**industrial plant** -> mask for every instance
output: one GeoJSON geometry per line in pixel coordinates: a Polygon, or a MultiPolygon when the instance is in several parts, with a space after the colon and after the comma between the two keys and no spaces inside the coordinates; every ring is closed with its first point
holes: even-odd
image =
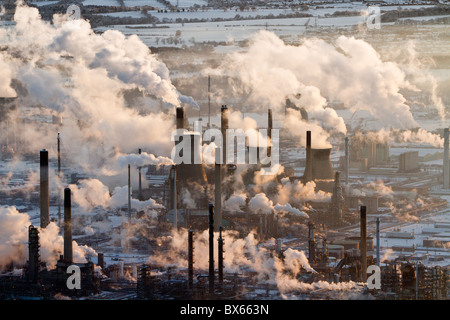
{"type": "Polygon", "coordinates": [[[15,24],[4,29],[0,43],[0,216],[0,300],[450,300],[450,136],[447,105],[436,97],[418,97],[420,86],[402,79],[417,70],[402,71],[403,64],[383,61],[365,40],[341,36],[333,46],[318,39],[292,46],[265,29],[245,44],[246,50],[227,55],[224,63],[211,62],[190,82],[170,69],[136,36],[127,37],[118,31],[93,32],[87,21],[67,22],[55,15],[53,24],[43,21],[35,8],[24,5],[16,9],[15,24]],[[427,98],[438,107],[419,109],[427,98]],[[431,114],[423,126],[415,115],[431,114]],[[190,86],[199,96],[180,90],[190,86]],[[290,57],[306,57],[303,65],[290,57]],[[329,57],[313,60],[319,52],[329,57]],[[20,45],[29,40],[31,50],[20,45]],[[372,59],[365,66],[363,56],[372,59]]]}

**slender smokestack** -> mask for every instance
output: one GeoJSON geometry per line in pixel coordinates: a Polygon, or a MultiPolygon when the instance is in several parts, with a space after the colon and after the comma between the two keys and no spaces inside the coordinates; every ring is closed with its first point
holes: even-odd
{"type": "Polygon", "coordinates": [[[220,226],[219,229],[218,248],[218,280],[221,287],[223,284],[223,279],[224,263],[224,259],[223,255],[224,251],[223,249],[224,245],[224,241],[222,235],[222,226],[220,226]]]}
{"type": "Polygon", "coordinates": [[[449,150],[449,128],[445,128],[444,131],[444,148],[443,169],[443,185],[445,189],[449,189],[450,187],[450,175],[449,150]]]}
{"type": "Polygon", "coordinates": [[[223,142],[223,164],[226,164],[227,154],[227,139],[226,134],[227,130],[229,127],[229,111],[226,105],[222,105],[221,110],[221,130],[223,142]]]}
{"type": "Polygon", "coordinates": [[[179,129],[183,129],[185,128],[184,123],[184,111],[183,107],[177,107],[176,110],[176,128],[179,129]]]}
{"type": "Polygon", "coordinates": [[[177,169],[176,165],[173,165],[173,200],[174,218],[174,227],[176,231],[178,227],[177,216],[178,216],[177,211],[177,169]]]}
{"type": "Polygon", "coordinates": [[[221,153],[221,149],[216,147],[215,152],[215,158],[216,156],[215,165],[215,214],[216,216],[214,228],[216,231],[219,230],[219,227],[222,223],[222,165],[220,164],[222,156],[221,153]]]}
{"type": "MultiPolygon", "coordinates": [[[[58,132],[57,137],[57,144],[58,162],[58,176],[60,180],[61,178],[61,164],[60,145],[60,135],[58,132]]],[[[59,193],[58,194],[58,224],[61,229],[61,197],[59,193]]]]}
{"type": "Polygon", "coordinates": [[[210,95],[210,75],[208,75],[208,124],[207,128],[211,128],[211,112],[210,95]]]}
{"type": "Polygon", "coordinates": [[[130,164],[128,164],[128,213],[129,223],[131,223],[131,176],[130,164]]]}
{"type": "Polygon", "coordinates": [[[98,257],[98,261],[97,265],[101,267],[103,270],[104,266],[104,254],[102,253],[98,253],[97,259],[98,257]]]}
{"type": "Polygon", "coordinates": [[[345,137],[345,182],[348,187],[349,181],[349,138],[347,137],[345,137]]]}
{"type": "Polygon", "coordinates": [[[44,149],[40,153],[40,224],[41,228],[45,228],[49,223],[49,182],[48,159],[48,151],[44,149]]]}
{"type": "Polygon", "coordinates": [[[214,294],[214,276],[215,278],[214,269],[214,205],[210,203],[209,206],[209,290],[210,294],[214,294]]]}
{"type": "Polygon", "coordinates": [[[65,188],[64,191],[64,260],[70,263],[73,261],[72,240],[72,230],[71,207],[71,192],[70,188],[65,188]]]}
{"type": "Polygon", "coordinates": [[[268,133],[267,131],[268,139],[269,143],[267,147],[267,155],[270,159],[271,155],[272,135],[273,122],[272,113],[272,109],[268,109],[268,133]]]}
{"type": "Polygon", "coordinates": [[[308,234],[309,241],[308,239],[309,249],[309,263],[312,264],[315,262],[315,246],[316,248],[315,241],[315,226],[313,222],[309,220],[308,224],[309,236],[308,234]]]}
{"type": "Polygon", "coordinates": [[[305,183],[311,181],[312,179],[312,174],[313,170],[312,165],[312,158],[311,135],[311,131],[307,131],[306,140],[306,164],[304,178],[305,176],[305,183]]]}
{"type": "Polygon", "coordinates": [[[278,257],[281,258],[282,256],[282,251],[283,253],[282,246],[282,239],[278,239],[280,238],[276,239],[276,252],[278,257]]]}
{"type": "Polygon", "coordinates": [[[376,238],[377,244],[376,248],[377,266],[380,267],[380,262],[381,264],[380,257],[380,219],[381,218],[377,217],[376,222],[376,238]]]}
{"type": "Polygon", "coordinates": [[[367,280],[367,245],[366,224],[366,206],[361,206],[360,211],[360,248],[361,254],[362,276],[362,282],[366,282],[367,280]]]}
{"type": "Polygon", "coordinates": [[[194,251],[193,234],[194,234],[192,230],[189,230],[188,233],[188,284],[190,289],[194,288],[193,287],[193,282],[194,272],[193,268],[194,262],[194,251]]]}
{"type": "Polygon", "coordinates": [[[36,282],[38,276],[40,259],[39,258],[39,232],[37,228],[30,224],[29,229],[29,244],[28,242],[29,248],[28,273],[28,277],[31,282],[36,282]]]}
{"type": "MultiPolygon", "coordinates": [[[[143,199],[142,194],[142,188],[141,171],[141,167],[138,167],[139,182],[138,199],[141,200],[143,199]]],[[[138,150],[139,155],[141,155],[142,150],[141,149],[140,147],[138,150]]]]}

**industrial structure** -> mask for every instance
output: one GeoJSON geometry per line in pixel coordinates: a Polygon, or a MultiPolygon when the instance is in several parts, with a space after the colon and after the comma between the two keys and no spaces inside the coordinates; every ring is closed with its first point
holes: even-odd
{"type": "MultiPolygon", "coordinates": [[[[303,208],[307,214],[279,214],[274,205],[267,213],[254,212],[248,198],[232,209],[227,203],[234,194],[233,186],[239,167],[227,161],[226,155],[240,150],[228,149],[226,141],[230,108],[224,105],[220,109],[220,129],[224,142],[215,149],[214,165],[205,164],[198,150],[202,147],[202,132],[189,131],[189,122],[182,107],[176,109],[177,147],[183,141],[189,141],[191,156],[185,159],[181,150],[179,157],[187,161],[170,165],[150,165],[137,167],[139,188],[133,193],[131,186],[132,168],[128,164],[127,205],[115,212],[97,209],[90,219],[91,224],[122,216],[126,218],[110,232],[88,235],[79,230],[84,218],[72,215],[72,190],[64,187],[64,215],[55,215],[51,208],[59,204],[58,197],[50,191],[50,167],[57,166],[57,178],[72,176],[61,165],[60,138],[58,134],[57,161],[54,165],[47,150],[39,151],[40,179],[33,202],[39,207],[39,228],[31,224],[28,229],[27,258],[22,275],[0,274],[0,294],[3,299],[23,299],[27,298],[52,299],[59,295],[77,299],[201,299],[282,299],[282,290],[275,284],[261,281],[261,275],[250,267],[229,271],[226,250],[233,247],[233,240],[227,238],[229,231],[243,237],[254,233],[265,258],[287,264],[293,252],[305,254],[307,262],[296,274],[284,272],[300,283],[311,285],[320,281],[336,284],[341,282],[358,283],[363,287],[362,294],[373,299],[448,299],[449,265],[433,265],[433,261],[445,261],[448,257],[448,235],[450,224],[441,223],[415,234],[400,231],[401,224],[392,215],[421,217],[446,210],[447,203],[429,194],[431,186],[419,206],[407,208],[401,201],[408,201],[408,184],[415,182],[413,174],[423,174],[422,180],[431,178],[431,185],[440,184],[445,190],[448,159],[444,153],[443,172],[436,177],[422,172],[418,151],[402,152],[395,160],[396,167],[389,171],[389,177],[406,176],[402,179],[384,180],[389,193],[369,192],[370,182],[360,180],[362,174],[373,180],[388,173],[378,167],[393,163],[387,145],[361,142],[358,146],[353,135],[342,138],[343,156],[334,157],[334,148],[312,149],[314,134],[307,129],[303,158],[281,163],[288,169],[271,177],[272,185],[264,193],[274,198],[282,185],[302,186],[313,185],[315,193],[324,195],[322,199],[308,199],[301,203],[293,196],[289,200],[293,208],[303,208]],[[41,236],[56,218],[62,227],[63,244],[62,253],[52,268],[45,267],[41,252],[41,236]],[[146,257],[171,255],[170,239],[174,238],[174,231],[186,236],[182,240],[184,250],[176,253],[178,259],[184,260],[187,267],[159,264],[146,257]],[[164,204],[153,220],[146,220],[145,213],[132,207],[132,198],[143,202],[153,198],[164,204]],[[73,245],[75,240],[80,245],[96,247],[96,264],[90,258],[84,262],[77,261],[73,245]],[[381,274],[381,290],[367,288],[368,266],[379,266],[381,274]],[[70,266],[77,266],[81,273],[81,289],[69,289],[70,266]],[[125,256],[114,259],[117,249],[142,255],[145,259],[127,263],[125,256]],[[124,234],[128,228],[135,228],[133,238],[125,244],[114,242],[112,234],[124,234]],[[197,251],[206,243],[208,252],[207,267],[197,265],[206,253],[197,251]],[[380,258],[387,249],[397,252],[395,259],[380,258]],[[409,246],[409,242],[419,238],[422,233],[421,244],[409,246]],[[408,244],[383,244],[394,240],[408,244]],[[354,164],[361,157],[365,165],[354,164]],[[204,231],[208,232],[207,240],[201,238],[204,231]],[[195,200],[187,203],[187,193],[195,200]],[[300,172],[291,166],[302,165],[300,172]],[[423,251],[435,251],[433,257],[423,251]]],[[[247,166],[241,180],[247,187],[253,184],[264,164],[258,163],[247,166]]],[[[301,298],[333,298],[333,291],[307,292],[293,290],[301,298]]],[[[274,129],[273,110],[267,109],[267,130],[270,142],[274,129]]],[[[271,156],[274,151],[269,143],[267,155],[271,156]]],[[[285,139],[281,143],[287,147],[292,142],[285,139]]],[[[247,160],[251,147],[246,145],[247,160]]],[[[444,150],[448,150],[448,138],[444,150]]]]}

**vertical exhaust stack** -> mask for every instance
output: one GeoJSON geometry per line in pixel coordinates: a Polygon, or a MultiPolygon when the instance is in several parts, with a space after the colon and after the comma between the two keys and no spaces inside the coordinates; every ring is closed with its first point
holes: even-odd
{"type": "Polygon", "coordinates": [[[175,165],[174,164],[172,168],[173,172],[173,201],[174,219],[174,229],[177,230],[178,228],[178,224],[177,217],[178,219],[177,206],[177,166],[175,165]]]}
{"type": "MultiPolygon", "coordinates": [[[[57,139],[57,144],[58,162],[58,178],[61,179],[61,165],[60,146],[60,135],[58,132],[57,139]]],[[[59,193],[58,195],[58,224],[61,229],[61,197],[59,193]]]]}
{"type": "Polygon", "coordinates": [[[267,147],[267,155],[270,159],[272,148],[271,149],[272,144],[272,132],[273,124],[272,109],[268,109],[268,132],[267,130],[268,142],[269,140],[267,147]]]}
{"type": "MultiPolygon", "coordinates": [[[[139,181],[138,198],[141,202],[143,200],[142,191],[142,185],[141,172],[141,168],[139,165],[138,169],[139,181]]],[[[138,154],[141,155],[142,151],[140,147],[138,150],[138,154]]]]}
{"type": "Polygon", "coordinates": [[[308,239],[309,251],[309,257],[308,259],[310,264],[313,264],[315,261],[315,251],[316,247],[315,240],[315,224],[311,221],[309,221],[308,224],[309,236],[308,234],[309,241],[308,239]]]}
{"type": "Polygon", "coordinates": [[[449,132],[449,128],[445,128],[444,131],[444,148],[443,169],[443,185],[444,189],[449,189],[450,187],[450,175],[449,150],[449,137],[450,133],[449,132]]]}
{"type": "Polygon", "coordinates": [[[71,192],[70,188],[65,188],[64,191],[64,260],[72,264],[73,259],[72,240],[72,229],[71,206],[71,192]]]}
{"type": "Polygon", "coordinates": [[[131,176],[130,164],[128,164],[128,219],[130,224],[131,222],[131,179],[130,174],[131,176]]]}
{"type": "Polygon", "coordinates": [[[193,234],[194,234],[192,230],[189,230],[188,233],[188,284],[190,289],[194,288],[193,287],[194,269],[193,271],[194,259],[194,251],[193,234]]]}
{"type": "Polygon", "coordinates": [[[332,208],[331,209],[332,216],[332,220],[335,225],[339,225],[341,223],[343,216],[343,205],[344,199],[342,193],[342,188],[340,182],[340,173],[341,172],[337,171],[335,173],[335,177],[333,191],[331,201],[332,208]]]}
{"type": "Polygon", "coordinates": [[[176,129],[184,129],[185,127],[185,120],[184,111],[183,107],[177,107],[176,110],[176,129]]]}
{"type": "Polygon", "coordinates": [[[209,206],[209,292],[210,294],[214,294],[214,285],[215,287],[214,280],[215,275],[214,272],[214,205],[210,203],[209,206]]]}
{"type": "Polygon", "coordinates": [[[223,148],[222,147],[223,153],[223,160],[222,164],[226,164],[227,154],[227,136],[226,134],[229,127],[229,111],[226,105],[222,105],[221,110],[221,128],[223,148]]]}
{"type": "Polygon", "coordinates": [[[222,223],[222,166],[220,162],[221,162],[222,157],[221,152],[221,148],[216,148],[215,151],[215,158],[216,156],[215,165],[215,171],[214,176],[215,174],[215,214],[216,216],[214,228],[217,232],[222,223]]]}
{"type": "Polygon", "coordinates": [[[211,128],[211,112],[210,95],[210,75],[208,75],[208,123],[207,127],[208,129],[211,128]]]}
{"type": "Polygon", "coordinates": [[[347,187],[349,183],[349,171],[350,167],[349,162],[349,138],[347,137],[345,137],[345,182],[347,187]]]}
{"type": "Polygon", "coordinates": [[[101,267],[103,270],[104,268],[104,253],[98,253],[97,260],[98,258],[98,262],[97,265],[101,267]]]}
{"type": "Polygon", "coordinates": [[[311,135],[311,131],[307,131],[306,140],[306,164],[304,176],[305,177],[304,182],[308,182],[312,180],[312,173],[313,169],[312,158],[311,135]]]}
{"type": "Polygon", "coordinates": [[[381,218],[377,217],[376,224],[376,240],[377,242],[376,251],[377,265],[379,268],[381,263],[380,258],[380,219],[381,218]]]}
{"type": "Polygon", "coordinates": [[[221,225],[219,229],[218,248],[218,279],[220,287],[222,288],[223,282],[224,261],[224,255],[223,257],[224,251],[223,249],[224,245],[224,241],[222,235],[222,227],[221,225]]]}
{"type": "Polygon", "coordinates": [[[48,157],[48,151],[44,149],[40,153],[40,227],[45,228],[49,223],[49,180],[48,157]]]}
{"type": "Polygon", "coordinates": [[[30,282],[36,283],[38,276],[40,259],[39,256],[39,232],[37,228],[30,224],[29,229],[29,240],[28,244],[29,248],[28,273],[28,278],[30,282]]]}
{"type": "Polygon", "coordinates": [[[367,280],[367,238],[366,229],[367,225],[366,214],[366,206],[361,206],[360,211],[360,248],[361,254],[362,276],[362,282],[366,282],[367,280]]]}

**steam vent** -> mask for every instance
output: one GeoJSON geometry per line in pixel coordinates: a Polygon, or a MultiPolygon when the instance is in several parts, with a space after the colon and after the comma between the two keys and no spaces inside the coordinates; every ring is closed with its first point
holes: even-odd
{"type": "MultiPolygon", "coordinates": [[[[35,307],[18,309],[32,312],[49,311],[39,300],[136,300],[144,301],[145,310],[169,319],[218,317],[231,307],[233,314],[277,317],[305,310],[296,300],[411,300],[450,300],[450,1],[442,0],[326,1],[162,1],[6,1],[0,7],[0,300],[38,300],[35,307]],[[288,304],[274,304],[278,300],[290,300],[288,304]]],[[[110,318],[104,313],[119,308],[132,317],[139,313],[135,305],[122,307],[115,303],[91,317],[110,318]]],[[[330,309],[336,319],[336,308],[314,308],[316,314],[330,309]]],[[[432,304],[432,315],[448,314],[432,304]]],[[[402,311],[420,309],[399,307],[393,302],[393,310],[402,311]]]]}

